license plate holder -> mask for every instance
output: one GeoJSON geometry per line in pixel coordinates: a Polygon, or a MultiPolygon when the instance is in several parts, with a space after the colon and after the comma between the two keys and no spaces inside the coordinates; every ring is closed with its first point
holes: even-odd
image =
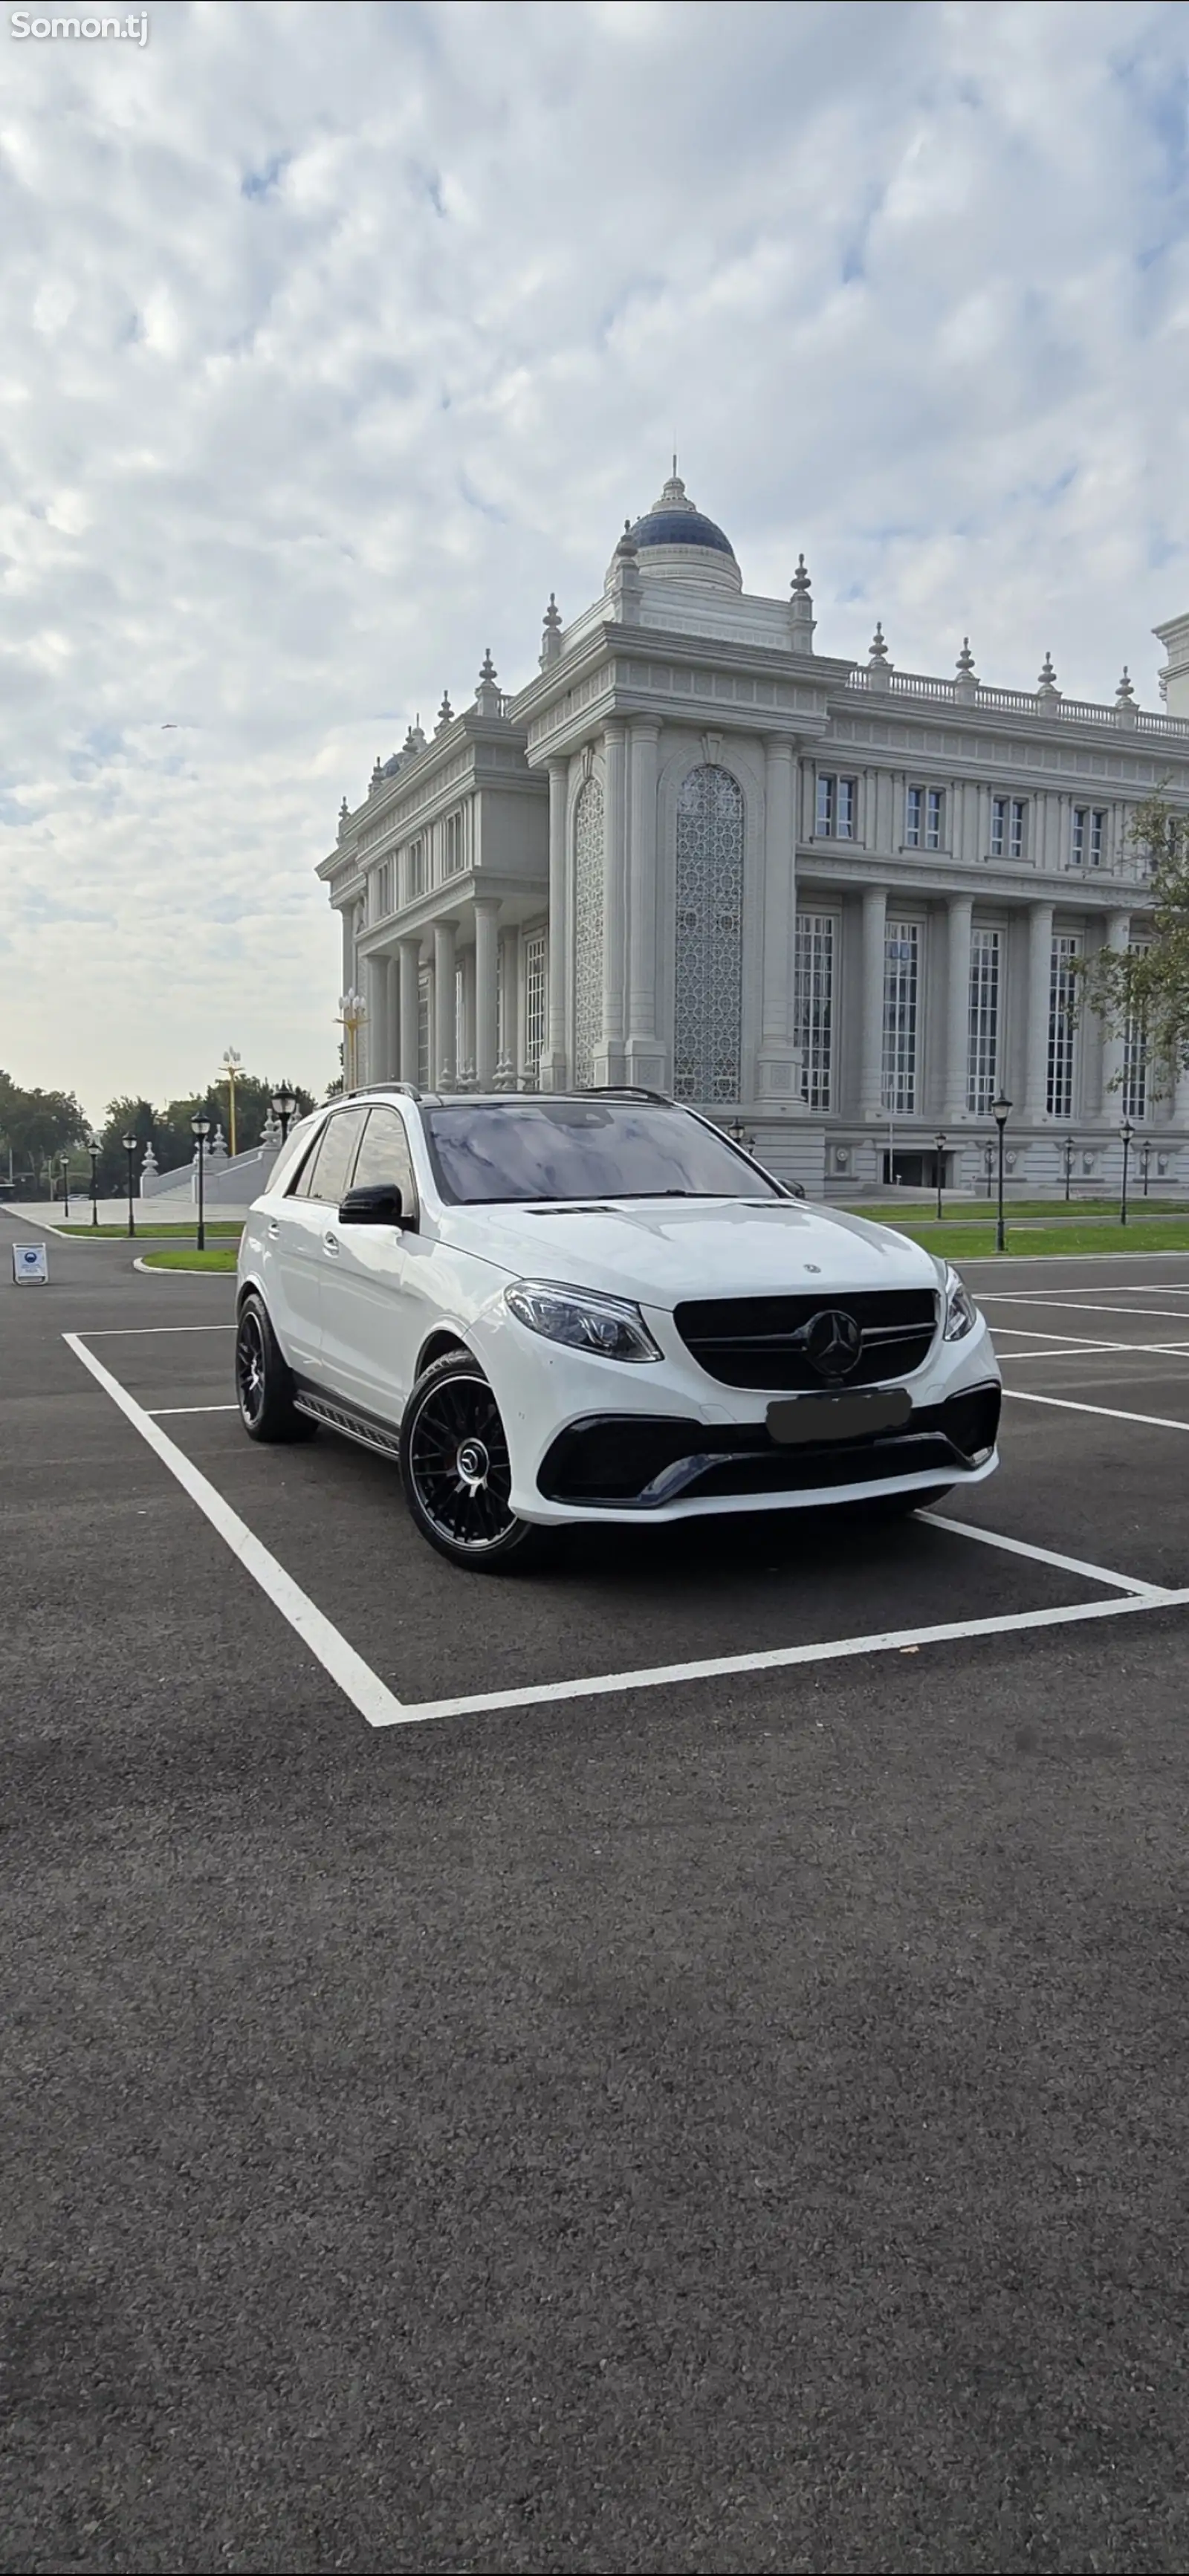
{"type": "Polygon", "coordinates": [[[912,1413],[912,1399],[906,1389],[896,1389],[813,1394],[773,1400],[767,1408],[767,1429],[772,1440],[781,1445],[807,1445],[860,1438],[905,1427],[912,1413]]]}

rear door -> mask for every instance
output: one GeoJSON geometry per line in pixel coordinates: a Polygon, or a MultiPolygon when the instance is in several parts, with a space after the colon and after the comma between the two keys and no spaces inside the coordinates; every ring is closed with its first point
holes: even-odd
{"type": "Polygon", "coordinates": [[[361,1105],[334,1112],[298,1173],[290,1191],[269,1213],[266,1249],[281,1293],[274,1314],[284,1354],[296,1371],[320,1383],[322,1375],[322,1283],[324,1270],[332,1261],[338,1207],[367,1113],[361,1105]]]}
{"type": "MultiPolygon", "coordinates": [[[[322,1329],[322,1373],[328,1386],[385,1421],[398,1422],[412,1378],[416,1340],[409,1279],[421,1247],[416,1231],[405,1232],[392,1225],[337,1225],[333,1265],[323,1272],[322,1329]]],[[[371,1107],[350,1177],[350,1187],[391,1182],[400,1188],[405,1214],[417,1218],[418,1196],[405,1123],[399,1109],[385,1104],[371,1107]]]]}

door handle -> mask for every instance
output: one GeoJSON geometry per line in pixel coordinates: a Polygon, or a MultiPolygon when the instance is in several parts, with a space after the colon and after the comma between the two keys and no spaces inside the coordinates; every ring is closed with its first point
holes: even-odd
{"type": "Polygon", "coordinates": [[[279,1221],[274,1218],[269,1221],[268,1231],[269,1239],[276,1240],[279,1236],[281,1231],[279,1221]]]}
{"type": "Polygon", "coordinates": [[[324,1235],[323,1239],[325,1251],[332,1256],[337,1256],[339,1249],[339,1239],[333,1232],[327,1231],[324,1235]]]}

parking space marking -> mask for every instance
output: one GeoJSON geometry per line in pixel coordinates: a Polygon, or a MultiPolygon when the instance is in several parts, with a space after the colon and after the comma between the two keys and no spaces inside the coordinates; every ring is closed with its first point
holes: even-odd
{"type": "Polygon", "coordinates": [[[144,1408],[152,1420],[183,1415],[194,1415],[235,1412],[240,1408],[234,1403],[223,1402],[214,1404],[144,1408]]]}
{"type": "Polygon", "coordinates": [[[921,1519],[941,1529],[1009,1553],[1019,1555],[1094,1582],[1143,1596],[1162,1593],[1164,1588],[1034,1544],[935,1512],[919,1514],[921,1519]]]}
{"type": "Polygon", "coordinates": [[[68,1333],[62,1337],[79,1360],[190,1497],[250,1575],[368,1723],[375,1726],[400,1722],[402,1705],[193,1464],[75,1333],[68,1333]]]}
{"type": "MultiPolygon", "coordinates": [[[[1047,1291],[1044,1297],[1013,1292],[996,1295],[988,1291],[983,1297],[983,1303],[1011,1303],[1028,1307],[1043,1304],[1047,1312],[1056,1310],[1098,1313],[1118,1316],[1128,1320],[1142,1320],[1161,1317],[1186,1322],[1185,1311],[1152,1306],[1124,1306],[1059,1296],[1047,1291]]],[[[1004,1329],[1014,1329],[1009,1320],[1004,1329]]],[[[1138,1294],[1135,1290],[1121,1293],[1138,1294]]]]}
{"type": "MultiPolygon", "coordinates": [[[[234,1322],[216,1324],[190,1324],[159,1327],[94,1328],[88,1331],[87,1340],[99,1338],[139,1337],[153,1335],[206,1332],[230,1332],[236,1329],[234,1322]]],[[[68,1335],[63,1338],[69,1341],[73,1338],[68,1335]]]]}
{"type": "Polygon", "coordinates": [[[1068,1399],[1061,1399],[1029,1390],[1020,1390],[1004,1386],[1003,1394],[1015,1401],[1023,1401],[1112,1418],[1154,1427],[1169,1428],[1189,1433],[1189,1422],[1068,1399]]]}
{"type": "Polygon", "coordinates": [[[1051,1349],[1023,1351],[1003,1350],[998,1334],[996,1340],[996,1351],[999,1358],[1004,1364],[1025,1361],[1057,1362],[1072,1358],[1100,1355],[1101,1345],[1072,1342],[1056,1350],[1051,1349]]]}
{"type": "Polygon", "coordinates": [[[1189,1603],[1189,1588],[1159,1592],[1154,1586],[1150,1592],[1077,1606],[1046,1609],[844,1639],[599,1676],[588,1680],[536,1685],[431,1702],[403,1704],[398,1715],[379,1723],[410,1724],[564,1701],[898,1651],[931,1644],[955,1642],[1183,1607],[1189,1603]]]}

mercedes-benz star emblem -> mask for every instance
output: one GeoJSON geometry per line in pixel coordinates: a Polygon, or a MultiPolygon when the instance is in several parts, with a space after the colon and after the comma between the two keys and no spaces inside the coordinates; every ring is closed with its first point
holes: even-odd
{"type": "Polygon", "coordinates": [[[841,1310],[822,1310],[813,1316],[804,1327],[804,1348],[808,1359],[820,1376],[829,1379],[841,1379],[850,1374],[858,1363],[862,1348],[862,1330],[851,1313],[841,1310]]]}

